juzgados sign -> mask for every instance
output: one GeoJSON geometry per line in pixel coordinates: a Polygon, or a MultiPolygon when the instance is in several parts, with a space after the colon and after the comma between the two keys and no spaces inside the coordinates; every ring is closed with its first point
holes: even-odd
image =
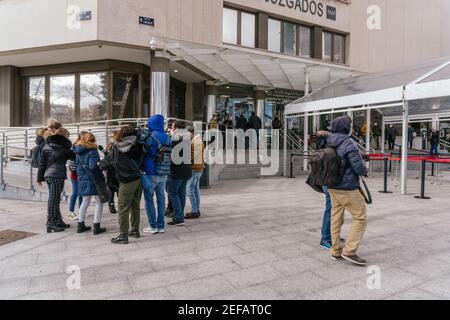
{"type": "Polygon", "coordinates": [[[277,5],[281,7],[285,7],[294,10],[305,13],[309,13],[321,17],[326,13],[329,20],[331,17],[328,11],[334,11],[334,19],[336,14],[335,15],[336,9],[333,7],[328,6],[325,8],[324,4],[320,2],[312,0],[264,0],[268,3],[272,3],[273,5],[277,5]]]}

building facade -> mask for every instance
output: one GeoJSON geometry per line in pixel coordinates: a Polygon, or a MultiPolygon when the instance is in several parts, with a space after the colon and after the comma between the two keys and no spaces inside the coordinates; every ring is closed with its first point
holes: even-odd
{"type": "Polygon", "coordinates": [[[274,116],[283,112],[283,106],[303,95],[340,78],[413,64],[450,54],[450,42],[447,36],[450,29],[450,1],[439,0],[258,0],[5,0],[0,2],[0,113],[0,127],[42,125],[47,117],[54,116],[64,123],[91,122],[109,119],[143,117],[156,113],[184,119],[208,121],[214,112],[223,117],[228,114],[234,120],[239,113],[257,112],[268,128],[274,116]]]}

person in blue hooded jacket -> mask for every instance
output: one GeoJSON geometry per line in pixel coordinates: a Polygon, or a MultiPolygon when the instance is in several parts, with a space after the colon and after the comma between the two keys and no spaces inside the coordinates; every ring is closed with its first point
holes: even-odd
{"type": "Polygon", "coordinates": [[[98,147],[94,134],[87,132],[77,140],[75,144],[74,151],[76,155],[76,163],[79,189],[79,193],[83,198],[79,213],[77,233],[83,233],[91,230],[91,227],[87,227],[85,224],[85,219],[87,210],[93,197],[95,197],[95,203],[94,228],[93,233],[96,235],[106,232],[106,228],[101,228],[101,219],[103,211],[103,204],[100,200],[96,186],[93,180],[94,178],[101,179],[105,179],[103,174],[98,165],[100,159],[98,151],[98,147]]]}
{"type": "Polygon", "coordinates": [[[165,231],[165,222],[164,218],[165,214],[165,193],[168,176],[157,171],[157,167],[156,160],[159,144],[164,145],[171,146],[172,142],[169,136],[165,133],[164,124],[164,117],[161,115],[154,115],[148,119],[148,128],[150,136],[147,140],[148,152],[144,160],[144,170],[146,174],[142,179],[144,179],[143,187],[145,202],[145,207],[149,223],[149,228],[145,228],[142,232],[151,234],[164,233],[165,231]],[[155,210],[154,201],[155,194],[157,201],[157,210],[155,210]]]}
{"type": "Polygon", "coordinates": [[[345,172],[342,182],[338,185],[329,189],[332,204],[331,225],[332,245],[331,252],[333,260],[337,260],[344,259],[358,265],[366,266],[367,262],[356,254],[367,226],[367,213],[365,200],[359,190],[360,186],[360,176],[367,176],[368,171],[357,146],[351,135],[352,124],[351,119],[347,116],[337,118],[333,123],[330,134],[327,140],[328,146],[335,149],[345,172]],[[340,239],[341,231],[344,221],[345,210],[348,210],[352,216],[352,225],[343,250],[340,245],[340,239]]]}

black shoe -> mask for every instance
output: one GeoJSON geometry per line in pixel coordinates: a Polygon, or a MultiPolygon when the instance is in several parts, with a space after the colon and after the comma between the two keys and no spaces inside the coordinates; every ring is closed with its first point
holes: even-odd
{"type": "Polygon", "coordinates": [[[342,260],[342,256],[336,256],[332,255],[331,258],[332,261],[341,261],[342,260]]]}
{"type": "Polygon", "coordinates": [[[62,219],[57,221],[57,225],[61,228],[66,229],[70,228],[70,224],[66,224],[62,219]]]}
{"type": "Polygon", "coordinates": [[[79,234],[90,231],[91,229],[91,227],[89,227],[85,226],[85,222],[79,222],[77,226],[77,233],[79,234]]]}
{"type": "Polygon", "coordinates": [[[352,256],[350,256],[342,255],[342,258],[356,265],[361,266],[365,266],[367,265],[367,261],[363,259],[356,255],[352,256]]]}
{"type": "Polygon", "coordinates": [[[191,213],[187,213],[185,216],[185,219],[191,220],[192,219],[196,219],[200,218],[200,213],[196,213],[192,212],[191,213]]]}
{"type": "Polygon", "coordinates": [[[168,225],[173,226],[183,226],[185,225],[184,221],[178,221],[174,220],[170,222],[169,221],[168,225]]]}
{"type": "Polygon", "coordinates": [[[128,237],[130,237],[138,239],[140,238],[140,234],[139,230],[131,230],[130,232],[129,230],[128,237]]]}
{"type": "Polygon", "coordinates": [[[65,230],[65,229],[58,226],[59,225],[53,224],[55,225],[48,225],[47,228],[47,233],[55,233],[64,232],[65,230]]]}
{"type": "Polygon", "coordinates": [[[128,244],[128,236],[126,234],[122,234],[117,237],[112,239],[111,242],[111,243],[116,244],[128,244]]]}
{"type": "Polygon", "coordinates": [[[106,232],[106,228],[101,228],[101,227],[100,223],[96,223],[92,226],[94,226],[93,230],[93,234],[96,235],[100,235],[98,234],[104,233],[106,232]]]}
{"type": "Polygon", "coordinates": [[[110,214],[116,214],[118,213],[115,207],[114,203],[110,203],[109,206],[109,210],[110,214]]]}

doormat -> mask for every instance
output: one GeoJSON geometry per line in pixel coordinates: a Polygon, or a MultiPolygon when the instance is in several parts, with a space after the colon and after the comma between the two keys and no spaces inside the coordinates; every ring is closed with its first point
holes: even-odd
{"type": "Polygon", "coordinates": [[[0,231],[0,246],[3,246],[10,243],[25,239],[33,236],[37,234],[33,233],[25,232],[20,231],[10,230],[6,230],[4,231],[0,231]]]}

